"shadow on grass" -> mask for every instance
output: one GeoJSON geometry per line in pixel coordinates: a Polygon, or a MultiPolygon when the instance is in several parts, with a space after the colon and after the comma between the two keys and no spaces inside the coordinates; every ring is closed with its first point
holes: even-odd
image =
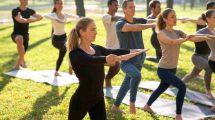
{"type": "Polygon", "coordinates": [[[157,64],[155,68],[155,65],[144,63],[143,65],[143,69],[146,69],[150,71],[157,71],[157,64]]]}
{"type": "Polygon", "coordinates": [[[37,46],[38,46],[43,43],[50,39],[50,37],[45,37],[47,38],[44,38],[36,42],[35,42],[29,46],[28,51],[32,49],[37,46]]]}
{"type": "Polygon", "coordinates": [[[180,78],[182,79],[188,72],[183,69],[179,68],[177,68],[177,70],[176,75],[180,78]]]}
{"type": "MultiPolygon", "coordinates": [[[[1,68],[0,70],[1,74],[4,74],[2,73],[8,71],[12,70],[14,64],[15,64],[17,56],[17,53],[15,53],[10,56],[11,59],[5,63],[0,66],[1,68]]],[[[0,91],[2,91],[7,84],[12,80],[9,79],[11,78],[5,75],[2,75],[3,77],[2,76],[2,81],[0,81],[0,91]]],[[[34,43],[29,46],[29,50],[32,49],[37,46],[43,43],[49,39],[51,37],[48,37],[44,38],[34,43]]]]}
{"type": "Polygon", "coordinates": [[[42,26],[47,25],[47,23],[40,23],[42,24],[30,25],[29,28],[30,29],[36,28],[42,26]]]}
{"type": "Polygon", "coordinates": [[[47,92],[45,95],[37,99],[33,106],[33,108],[32,112],[28,113],[28,114],[21,118],[21,120],[31,120],[29,119],[36,120],[41,120],[43,119],[43,115],[47,113],[49,109],[53,106],[57,106],[58,105],[62,102],[65,97],[67,92],[68,92],[69,88],[70,87],[66,87],[63,93],[60,96],[59,90],[57,86],[52,86],[52,90],[47,92]]]}
{"type": "Polygon", "coordinates": [[[2,31],[10,28],[14,26],[8,26],[0,28],[0,31],[2,31]]]}

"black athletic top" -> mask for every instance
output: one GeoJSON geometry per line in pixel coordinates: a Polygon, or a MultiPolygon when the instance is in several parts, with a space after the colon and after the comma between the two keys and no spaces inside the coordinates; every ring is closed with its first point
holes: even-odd
{"type": "Polygon", "coordinates": [[[21,34],[23,35],[28,34],[29,27],[29,23],[20,23],[15,20],[15,18],[18,14],[18,12],[20,12],[22,17],[27,19],[28,18],[34,14],[35,14],[35,11],[33,9],[27,8],[27,9],[23,11],[18,7],[12,10],[12,18],[14,23],[14,27],[12,35],[13,34],[21,34]]]}
{"type": "MultiPolygon", "coordinates": [[[[207,41],[203,41],[201,42],[195,42],[195,53],[200,54],[204,54],[202,55],[209,54],[210,54],[210,49],[206,42],[207,41]]],[[[207,26],[205,25],[198,25],[198,23],[196,28],[197,28],[196,32],[197,31],[207,26]]]]}
{"type": "Polygon", "coordinates": [[[95,54],[93,55],[88,54],[81,49],[79,48],[75,49],[69,53],[69,57],[72,65],[72,67],[76,75],[79,80],[79,85],[75,93],[74,94],[80,101],[89,103],[89,104],[98,102],[104,96],[103,92],[103,88],[104,76],[105,75],[104,70],[104,65],[106,62],[106,56],[110,54],[121,55],[130,53],[130,51],[129,50],[121,49],[107,49],[103,47],[96,45],[92,45],[94,44],[90,45],[94,48],[95,52],[95,54]]]}

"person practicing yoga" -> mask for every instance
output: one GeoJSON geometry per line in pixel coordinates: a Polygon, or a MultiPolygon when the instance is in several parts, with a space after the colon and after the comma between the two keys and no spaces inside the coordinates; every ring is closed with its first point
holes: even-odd
{"type": "Polygon", "coordinates": [[[25,55],[27,51],[29,43],[29,23],[35,22],[40,20],[43,18],[40,14],[36,13],[36,11],[30,8],[28,8],[28,0],[19,0],[20,5],[12,10],[12,17],[14,25],[12,35],[11,33],[11,37],[14,43],[16,43],[17,47],[18,54],[18,58],[14,67],[14,69],[26,68],[25,55]]]}
{"type": "MultiPolygon", "coordinates": [[[[134,18],[135,12],[135,2],[132,0],[124,0],[122,4],[122,8],[124,13],[124,18],[120,19],[116,24],[116,29],[117,35],[119,40],[120,48],[129,49],[143,49],[144,47],[142,35],[142,30],[149,28],[155,27],[154,23],[147,24],[147,22],[154,22],[152,21],[147,21],[146,19],[142,18],[134,18]]],[[[111,111],[114,112],[123,112],[119,107],[121,103],[129,89],[130,89],[130,113],[132,114],[136,114],[135,104],[138,86],[141,80],[141,71],[145,58],[146,54],[144,53],[143,53],[127,61],[122,61],[120,66],[121,66],[122,71],[125,73],[125,77],[123,81],[114,103],[112,106],[111,111]]]]}
{"type": "MultiPolygon", "coordinates": [[[[211,35],[211,36],[213,40],[206,40],[206,41],[208,45],[211,50],[210,54],[208,58],[208,62],[209,66],[214,74],[215,72],[215,10],[211,10],[213,9],[209,10],[202,14],[202,18],[207,24],[208,25],[204,28],[196,32],[199,34],[207,34],[211,35]]],[[[214,112],[215,112],[215,105],[210,109],[214,112]]]]}
{"type": "Polygon", "coordinates": [[[177,20],[175,11],[173,9],[167,8],[158,16],[157,24],[158,34],[157,32],[159,42],[160,42],[162,52],[162,56],[159,62],[157,73],[161,81],[158,87],[152,94],[146,104],[143,108],[143,110],[148,112],[152,112],[154,111],[150,107],[157,98],[171,85],[172,85],[178,88],[178,91],[176,99],[176,115],[175,119],[178,120],[182,120],[182,115],[181,117],[183,103],[185,94],[186,92],[186,86],[181,79],[176,76],[176,72],[178,63],[179,54],[180,46],[181,44],[189,39],[195,42],[204,40],[209,39],[208,35],[188,35],[183,32],[184,31],[174,29],[173,27],[176,26],[177,20]]]}
{"type": "MultiPolygon", "coordinates": [[[[119,42],[116,33],[116,21],[123,17],[116,15],[116,13],[118,9],[118,1],[116,0],[108,0],[107,4],[108,6],[108,11],[107,13],[103,15],[102,19],[104,27],[105,27],[106,33],[106,48],[111,49],[118,49],[119,47],[119,42]]],[[[110,66],[106,76],[105,77],[105,86],[108,87],[112,87],[111,81],[114,76],[119,72],[120,68],[120,64],[118,61],[114,66],[110,66]]]]}
{"type": "MultiPolygon", "coordinates": [[[[159,62],[159,61],[162,55],[160,44],[157,38],[157,34],[155,30],[155,28],[152,28],[151,43],[155,50],[156,55],[155,59],[154,57],[148,57],[145,59],[150,60],[155,62],[159,62]]],[[[151,14],[146,18],[148,19],[156,19],[159,14],[160,14],[161,10],[161,5],[160,1],[156,0],[152,0],[151,2],[150,0],[149,6],[151,10],[151,14]]]]}
{"type": "Polygon", "coordinates": [[[69,56],[74,72],[79,80],[79,85],[74,94],[72,95],[69,106],[69,111],[68,120],[82,120],[88,112],[91,120],[107,120],[105,106],[103,89],[104,77],[104,64],[113,65],[120,61],[125,61],[137,55],[141,54],[148,49],[134,49],[130,50],[122,49],[107,49],[98,45],[93,44],[91,43],[95,41],[97,32],[95,22],[93,19],[86,17],[82,17],[77,23],[75,27],[71,31],[69,35],[67,43],[67,47],[69,52],[69,56]]]}
{"type": "MultiPolygon", "coordinates": [[[[195,42],[195,48],[194,52],[192,56],[192,61],[194,65],[194,66],[191,72],[184,76],[182,79],[185,83],[199,75],[200,72],[204,69],[205,71],[204,78],[206,90],[206,94],[209,99],[214,99],[214,97],[211,92],[211,84],[212,72],[208,64],[208,57],[211,51],[205,40],[201,42],[195,42]]],[[[205,27],[206,27],[206,23],[203,19],[202,21],[202,17],[199,17],[197,20],[188,18],[189,19],[184,19],[186,20],[182,22],[186,22],[190,21],[197,24],[197,31],[205,27]]],[[[208,10],[211,9],[215,9],[215,2],[208,2],[207,5],[206,9],[208,10]]]]}
{"type": "MultiPolygon", "coordinates": [[[[69,14],[62,11],[64,6],[64,1],[62,0],[54,0],[54,7],[51,13],[45,15],[45,18],[51,19],[52,23],[53,30],[52,41],[52,45],[59,50],[59,54],[58,58],[56,62],[55,72],[54,74],[55,76],[59,76],[60,75],[59,72],[58,72],[63,61],[64,57],[66,53],[66,46],[65,44],[67,40],[66,32],[65,27],[66,21],[67,23],[67,18],[72,18],[76,19],[80,18],[76,15],[69,14]]],[[[69,73],[72,74],[72,69],[70,64],[69,67],[69,73]]]]}

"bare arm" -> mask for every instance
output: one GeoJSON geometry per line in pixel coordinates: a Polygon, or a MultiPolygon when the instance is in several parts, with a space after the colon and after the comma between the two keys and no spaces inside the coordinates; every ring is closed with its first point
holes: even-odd
{"type": "Polygon", "coordinates": [[[123,55],[119,56],[118,62],[119,61],[124,61],[129,60],[129,59],[134,57],[140,54],[148,51],[150,49],[147,48],[145,49],[136,49],[130,50],[130,53],[128,54],[123,55]]]}
{"type": "Polygon", "coordinates": [[[145,24],[131,24],[128,23],[124,24],[124,25],[122,29],[122,32],[128,32],[133,31],[133,32],[145,30],[146,29],[155,27],[155,23],[145,24]]]}
{"type": "Polygon", "coordinates": [[[192,18],[180,18],[179,21],[180,19],[182,23],[192,22],[193,23],[200,25],[206,25],[206,22],[200,17],[196,19],[192,18]]]}
{"type": "Polygon", "coordinates": [[[147,19],[147,23],[155,23],[157,20],[158,19],[147,19]]]}
{"type": "Polygon", "coordinates": [[[211,40],[213,38],[209,37],[212,35],[206,34],[196,34],[194,35],[188,35],[190,36],[189,39],[191,41],[195,42],[199,42],[207,40],[211,40]]]}
{"type": "Polygon", "coordinates": [[[37,13],[33,14],[35,15],[31,15],[34,17],[34,22],[38,21],[43,19],[42,15],[41,15],[37,13]]]}
{"type": "Polygon", "coordinates": [[[173,39],[169,37],[164,33],[161,31],[159,31],[157,35],[159,41],[160,41],[166,44],[175,45],[180,44],[186,41],[187,41],[187,37],[175,39],[173,39]]]}
{"type": "Polygon", "coordinates": [[[18,12],[18,14],[15,18],[16,21],[20,23],[29,23],[38,21],[42,19],[43,17],[40,15],[35,13],[33,16],[35,18],[27,18],[27,19],[22,17],[20,12],[18,12]]]}

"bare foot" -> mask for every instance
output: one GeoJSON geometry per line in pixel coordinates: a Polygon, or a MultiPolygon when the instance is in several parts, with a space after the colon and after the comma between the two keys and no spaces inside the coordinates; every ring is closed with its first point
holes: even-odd
{"type": "Polygon", "coordinates": [[[136,114],[136,112],[135,103],[130,102],[130,114],[136,114]]]}
{"type": "Polygon", "coordinates": [[[181,115],[177,114],[175,118],[175,120],[183,120],[181,115]]]}
{"type": "Polygon", "coordinates": [[[212,100],[213,99],[215,99],[211,92],[212,91],[207,91],[206,94],[207,97],[212,100]]]}
{"type": "Polygon", "coordinates": [[[115,105],[112,105],[111,110],[111,112],[120,113],[125,114],[125,112],[120,109],[118,109],[120,108],[115,105]]]}
{"type": "Polygon", "coordinates": [[[210,110],[213,112],[215,112],[215,106],[212,106],[210,110]]]}
{"type": "Polygon", "coordinates": [[[62,76],[57,72],[59,71],[55,71],[55,74],[53,75],[58,76],[62,76]]]}
{"type": "Polygon", "coordinates": [[[111,79],[105,79],[105,87],[107,88],[109,88],[107,87],[112,88],[111,79]]]}
{"type": "Polygon", "coordinates": [[[20,66],[15,66],[14,65],[13,70],[19,70],[23,68],[20,66]]]}
{"type": "Polygon", "coordinates": [[[142,110],[150,113],[154,113],[154,112],[149,105],[146,104],[143,108],[142,110]]]}
{"type": "Polygon", "coordinates": [[[21,64],[22,69],[23,68],[27,68],[27,65],[25,64],[21,64]]]}

